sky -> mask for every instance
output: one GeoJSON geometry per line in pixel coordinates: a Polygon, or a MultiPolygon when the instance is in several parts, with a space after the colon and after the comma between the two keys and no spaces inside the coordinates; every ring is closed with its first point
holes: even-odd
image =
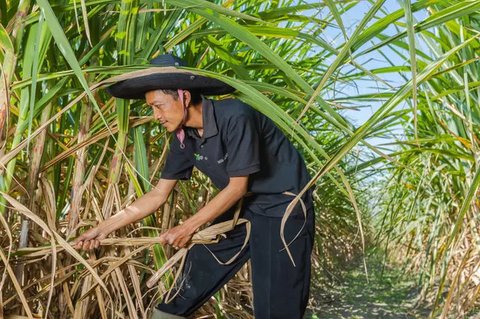
{"type": "MultiPolygon", "coordinates": [[[[357,5],[342,16],[342,19],[348,34],[352,33],[355,27],[363,18],[372,6],[371,2],[364,0],[360,0],[357,5]]],[[[359,110],[354,110],[342,111],[342,114],[345,116],[357,127],[364,123],[380,107],[381,103],[371,102],[365,102],[359,110]]],[[[356,82],[357,86],[343,86],[338,89],[346,96],[352,96],[369,93],[383,91],[377,87],[382,86],[382,84],[371,81],[356,82]]],[[[372,52],[367,55],[354,60],[368,69],[373,69],[383,67],[392,66],[379,52],[372,52]]],[[[337,27],[328,27],[321,36],[325,40],[331,43],[338,45],[344,42],[344,38],[341,34],[341,30],[337,27]]],[[[381,76],[386,80],[394,87],[393,91],[407,81],[398,74],[388,74],[388,76],[381,76]]],[[[394,65],[410,65],[406,62],[394,52],[384,48],[382,53],[386,54],[394,65]]],[[[401,9],[401,2],[394,0],[387,0],[382,9],[390,13],[401,9]]],[[[414,12],[414,20],[421,21],[427,17],[427,12],[414,12]]],[[[390,27],[383,32],[385,35],[392,35],[399,32],[394,27],[390,27]]],[[[377,145],[383,143],[392,141],[377,139],[373,139],[372,143],[377,145]]],[[[404,75],[408,81],[411,76],[410,72],[405,72],[404,75]]],[[[401,135],[401,131],[399,127],[397,133],[401,135]]],[[[327,10],[322,14],[330,14],[327,10]]],[[[405,50],[404,54],[408,56],[408,52],[405,50]]],[[[314,3],[318,1],[308,1],[314,3]]],[[[379,15],[383,16],[385,14],[381,13],[379,15]]],[[[367,48],[370,44],[365,45],[367,48]]]]}

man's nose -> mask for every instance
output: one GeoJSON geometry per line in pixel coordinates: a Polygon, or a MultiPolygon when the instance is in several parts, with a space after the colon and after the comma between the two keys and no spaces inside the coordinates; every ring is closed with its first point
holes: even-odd
{"type": "Polygon", "coordinates": [[[161,118],[161,112],[156,108],[154,108],[154,118],[158,120],[161,118]]]}

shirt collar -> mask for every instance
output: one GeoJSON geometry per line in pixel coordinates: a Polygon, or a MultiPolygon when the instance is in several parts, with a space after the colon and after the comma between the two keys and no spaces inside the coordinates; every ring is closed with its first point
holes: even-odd
{"type": "MultiPolygon", "coordinates": [[[[218,134],[218,129],[213,108],[213,104],[211,100],[207,99],[202,96],[202,107],[203,135],[201,138],[202,143],[206,139],[212,137],[218,134]]],[[[188,136],[198,139],[199,137],[195,128],[187,128],[186,132],[188,136]]]]}

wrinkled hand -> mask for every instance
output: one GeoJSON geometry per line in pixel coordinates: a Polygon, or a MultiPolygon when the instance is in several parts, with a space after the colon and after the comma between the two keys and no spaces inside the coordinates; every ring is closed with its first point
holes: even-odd
{"type": "Polygon", "coordinates": [[[91,250],[100,246],[100,240],[106,238],[107,234],[103,233],[99,228],[98,226],[87,231],[74,240],[73,245],[76,249],[91,250]]]}
{"type": "Polygon", "coordinates": [[[172,228],[168,230],[164,233],[160,235],[159,239],[162,244],[166,244],[170,245],[174,248],[177,249],[186,247],[189,243],[195,231],[191,229],[184,224],[177,226],[172,228]]]}

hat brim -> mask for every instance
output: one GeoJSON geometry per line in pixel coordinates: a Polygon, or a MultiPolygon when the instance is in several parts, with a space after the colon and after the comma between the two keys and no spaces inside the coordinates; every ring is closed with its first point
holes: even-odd
{"type": "Polygon", "coordinates": [[[121,75],[126,79],[118,82],[108,87],[107,92],[113,96],[118,98],[129,99],[145,99],[145,93],[151,91],[161,89],[170,89],[174,90],[181,89],[196,91],[203,95],[221,95],[231,93],[235,91],[233,87],[219,80],[204,76],[194,74],[190,72],[172,67],[156,67],[141,71],[136,71],[121,75]]]}

